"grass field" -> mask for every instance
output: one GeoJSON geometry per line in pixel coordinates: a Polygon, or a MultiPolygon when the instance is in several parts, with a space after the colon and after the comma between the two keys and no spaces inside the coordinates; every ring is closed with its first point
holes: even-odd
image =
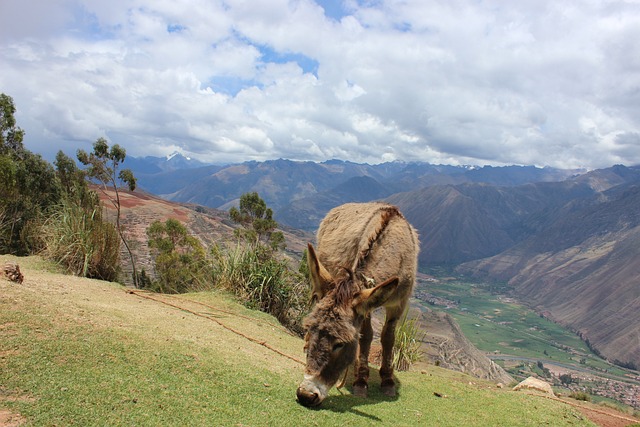
{"type": "MultiPolygon", "coordinates": [[[[593,424],[574,408],[563,403],[538,396],[498,389],[495,385],[431,366],[422,372],[398,373],[400,389],[398,398],[386,398],[378,390],[379,378],[373,373],[369,399],[357,398],[345,390],[334,390],[319,409],[309,410],[295,402],[295,390],[303,375],[302,341],[288,333],[269,316],[243,308],[224,294],[204,293],[170,297],[154,295],[172,306],[131,294],[119,285],[67,276],[44,271],[44,263],[37,258],[17,259],[25,275],[22,286],[0,279],[0,418],[16,420],[20,425],[49,426],[155,425],[198,426],[362,425],[429,426],[587,426],[593,424]]],[[[0,263],[16,259],[0,255],[0,263]]]]}

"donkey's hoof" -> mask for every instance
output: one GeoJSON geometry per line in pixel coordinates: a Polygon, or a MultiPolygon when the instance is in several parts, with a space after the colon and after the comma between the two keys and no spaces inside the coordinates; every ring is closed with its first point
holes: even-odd
{"type": "Polygon", "coordinates": [[[353,395],[360,397],[366,398],[368,394],[368,386],[365,384],[354,384],[353,389],[353,395]]]}
{"type": "Polygon", "coordinates": [[[385,380],[383,380],[381,386],[381,390],[384,395],[388,397],[396,397],[396,386],[394,381],[389,379],[385,380]]]}
{"type": "Polygon", "coordinates": [[[395,385],[390,386],[382,387],[381,390],[384,395],[388,397],[396,397],[396,389],[395,385]]]}

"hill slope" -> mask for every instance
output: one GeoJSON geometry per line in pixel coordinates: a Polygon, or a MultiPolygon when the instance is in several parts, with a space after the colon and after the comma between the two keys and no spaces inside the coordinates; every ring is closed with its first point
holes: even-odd
{"type": "MultiPolygon", "coordinates": [[[[151,294],[152,300],[131,294],[119,285],[44,272],[44,263],[37,258],[18,259],[26,277],[22,286],[0,279],[0,412],[34,425],[234,425],[371,425],[372,421],[399,426],[422,424],[445,426],[527,425],[582,426],[593,425],[572,407],[543,397],[495,389],[493,385],[431,366],[425,373],[398,373],[401,386],[398,399],[385,398],[378,390],[377,375],[373,375],[369,399],[363,399],[335,390],[319,410],[308,410],[295,402],[295,389],[303,374],[301,340],[288,334],[266,315],[246,310],[221,295],[209,293],[171,297],[151,294]]],[[[17,260],[3,255],[0,262],[17,260]]]]}
{"type": "MultiPolygon", "coordinates": [[[[170,202],[155,196],[139,191],[132,192],[121,190],[120,195],[122,210],[122,221],[127,239],[133,248],[138,270],[144,269],[148,272],[153,272],[153,266],[146,230],[154,220],[163,222],[170,218],[176,219],[185,225],[191,235],[195,236],[207,247],[223,242],[236,242],[232,232],[238,225],[233,223],[229,218],[228,212],[200,206],[170,202]]],[[[306,247],[307,242],[312,239],[312,235],[296,230],[283,230],[287,247],[287,252],[299,258],[306,247]]],[[[132,283],[132,271],[128,255],[125,251],[124,245],[121,245],[121,262],[125,274],[123,279],[125,283],[132,283]]],[[[107,219],[115,222],[115,208],[108,200],[104,205],[108,213],[107,219]]],[[[104,194],[100,192],[100,196],[104,199],[104,194]]],[[[109,192],[113,198],[113,192],[109,192]]]]}

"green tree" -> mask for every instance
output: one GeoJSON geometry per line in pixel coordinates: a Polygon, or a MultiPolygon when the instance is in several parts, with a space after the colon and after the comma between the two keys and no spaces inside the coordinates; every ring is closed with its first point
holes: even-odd
{"type": "Polygon", "coordinates": [[[573,383],[578,383],[578,380],[573,378],[571,374],[561,374],[559,377],[560,382],[564,385],[567,386],[573,383]]]}
{"type": "Polygon", "coordinates": [[[83,150],[77,150],[77,159],[83,164],[88,166],[86,170],[87,176],[100,182],[101,186],[100,189],[105,196],[113,205],[116,210],[116,229],[129,255],[133,271],[133,276],[134,286],[138,288],[138,277],[133,253],[124,235],[121,223],[121,207],[119,185],[121,182],[126,184],[131,192],[136,189],[136,179],[131,170],[125,169],[117,171],[126,158],[126,150],[115,143],[111,148],[105,138],[98,138],[93,145],[93,152],[87,153],[83,150]],[[108,192],[110,186],[113,190],[115,197],[108,192]]]}
{"type": "Polygon", "coordinates": [[[84,171],[78,168],[74,160],[61,151],[59,151],[54,162],[56,169],[56,173],[62,189],[64,196],[71,201],[90,211],[100,207],[101,205],[100,199],[97,193],[89,188],[84,171]]]}
{"type": "Polygon", "coordinates": [[[4,213],[5,225],[0,231],[0,251],[21,255],[26,255],[37,249],[37,240],[34,234],[34,227],[42,215],[49,211],[51,207],[58,203],[61,193],[59,182],[56,177],[53,167],[40,156],[25,150],[19,153],[11,152],[0,155],[0,212],[4,213]]]}
{"type": "Polygon", "coordinates": [[[60,194],[60,186],[52,166],[39,156],[25,149],[22,143],[24,131],[18,127],[14,116],[16,108],[11,97],[3,93],[0,97],[0,252],[21,255],[26,255],[37,249],[38,241],[36,231],[36,223],[41,220],[41,216],[59,201],[60,194]]]}
{"type": "Polygon", "coordinates": [[[199,240],[189,234],[185,226],[176,219],[168,219],[163,223],[155,220],[147,229],[148,243],[154,255],[157,280],[151,284],[152,289],[164,293],[180,293],[200,288],[204,282],[206,263],[205,251],[199,240]]]}
{"type": "Polygon", "coordinates": [[[256,192],[241,194],[239,208],[233,207],[229,211],[231,219],[244,227],[236,230],[236,234],[252,244],[267,243],[273,250],[283,249],[285,245],[284,236],[282,232],[274,230],[278,227],[278,223],[273,219],[273,210],[267,207],[265,202],[256,192]]]}
{"type": "Polygon", "coordinates": [[[0,154],[9,150],[16,151],[20,151],[24,150],[22,143],[24,135],[24,131],[16,125],[16,121],[14,116],[16,112],[16,108],[13,101],[13,98],[3,93],[0,96],[0,154]]]}

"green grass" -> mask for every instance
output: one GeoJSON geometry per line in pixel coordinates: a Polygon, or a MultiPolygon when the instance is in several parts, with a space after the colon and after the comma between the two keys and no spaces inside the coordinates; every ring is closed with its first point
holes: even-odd
{"type": "Polygon", "coordinates": [[[310,410],[295,403],[295,389],[302,378],[303,366],[221,327],[219,322],[260,340],[295,358],[303,358],[301,340],[287,333],[271,316],[249,310],[218,293],[202,293],[171,297],[158,296],[193,311],[184,311],[128,294],[119,285],[36,271],[30,259],[18,259],[26,278],[24,285],[16,285],[0,279],[0,406],[24,417],[27,425],[100,426],[104,425],[221,426],[340,425],[366,426],[375,425],[413,426],[418,425],[451,426],[592,426],[572,407],[537,396],[497,389],[494,385],[461,374],[430,366],[425,372],[401,372],[397,374],[400,386],[398,398],[386,398],[380,392],[377,372],[372,373],[369,399],[357,398],[345,390],[334,390],[319,409],[310,410]],[[199,301],[222,310],[209,309],[192,301],[199,301]]]}

